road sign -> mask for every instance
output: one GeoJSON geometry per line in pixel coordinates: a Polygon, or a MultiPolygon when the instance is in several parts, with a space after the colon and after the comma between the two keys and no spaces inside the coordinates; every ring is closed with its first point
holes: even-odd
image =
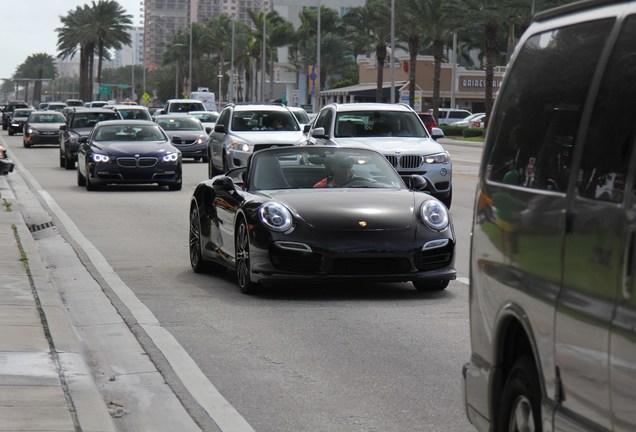
{"type": "Polygon", "coordinates": [[[109,95],[110,93],[110,86],[108,85],[100,85],[99,88],[99,94],[102,95],[109,95]]]}

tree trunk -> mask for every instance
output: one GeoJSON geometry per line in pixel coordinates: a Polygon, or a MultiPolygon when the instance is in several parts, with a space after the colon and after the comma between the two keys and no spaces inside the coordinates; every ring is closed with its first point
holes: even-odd
{"type": "Polygon", "coordinates": [[[489,117],[493,104],[493,91],[494,69],[494,61],[496,49],[497,31],[497,23],[487,23],[485,27],[486,62],[485,77],[485,111],[486,115],[484,119],[485,127],[487,127],[489,117]]]}
{"type": "Polygon", "coordinates": [[[415,36],[411,36],[408,41],[409,53],[409,70],[408,68],[409,76],[409,105],[413,108],[415,104],[416,70],[417,58],[417,54],[419,50],[419,38],[415,36]]]}
{"type": "Polygon", "coordinates": [[[376,44],[376,65],[377,69],[376,92],[376,102],[383,102],[383,79],[384,65],[386,60],[387,54],[387,48],[386,44],[376,44]]]}
{"type": "Polygon", "coordinates": [[[441,76],[441,66],[443,55],[443,49],[444,45],[442,40],[438,39],[433,41],[434,72],[433,85],[433,96],[432,105],[433,113],[436,122],[438,122],[439,116],[440,98],[441,76]]]}

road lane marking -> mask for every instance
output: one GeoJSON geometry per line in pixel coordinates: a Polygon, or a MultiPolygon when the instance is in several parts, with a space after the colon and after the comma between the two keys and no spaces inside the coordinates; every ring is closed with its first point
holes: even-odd
{"type": "Polygon", "coordinates": [[[97,248],[84,236],[68,215],[64,212],[51,195],[42,188],[34,177],[14,158],[16,164],[22,176],[27,178],[31,185],[47,204],[50,209],[60,221],[68,233],[85,253],[97,271],[129,311],[167,360],[187,390],[219,427],[222,432],[254,432],[254,430],[238,412],[220,393],[176,339],[160,323],[149,308],[139,300],[132,290],[124,283],[97,248]]]}

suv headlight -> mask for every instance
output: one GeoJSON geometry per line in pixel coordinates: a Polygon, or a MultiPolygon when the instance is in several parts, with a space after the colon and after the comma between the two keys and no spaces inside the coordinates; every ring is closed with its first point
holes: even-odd
{"type": "Polygon", "coordinates": [[[290,211],[280,203],[271,201],[266,203],[261,206],[259,211],[261,220],[265,226],[274,231],[279,232],[287,231],[292,225],[292,216],[290,211]]]}
{"type": "Polygon", "coordinates": [[[27,133],[30,134],[38,134],[39,132],[39,131],[31,127],[27,128],[27,133]]]}
{"type": "Polygon", "coordinates": [[[447,208],[439,201],[435,199],[430,199],[421,205],[420,210],[420,215],[423,222],[432,229],[437,231],[441,231],[447,227],[449,223],[449,217],[447,208]]]}
{"type": "Polygon", "coordinates": [[[450,163],[450,158],[448,153],[444,152],[445,153],[441,153],[425,156],[424,161],[428,164],[445,164],[450,163]]]}
{"type": "Polygon", "coordinates": [[[231,149],[245,152],[251,152],[250,147],[247,143],[240,141],[233,141],[229,144],[231,149]]]}

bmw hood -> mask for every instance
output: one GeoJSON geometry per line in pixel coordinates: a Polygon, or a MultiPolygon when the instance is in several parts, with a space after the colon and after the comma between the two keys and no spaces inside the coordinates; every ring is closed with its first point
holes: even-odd
{"type": "Polygon", "coordinates": [[[404,229],[414,226],[417,211],[415,207],[415,193],[407,190],[383,189],[306,189],[302,190],[282,190],[269,193],[269,198],[287,206],[294,215],[316,229],[346,231],[363,229],[370,230],[379,230],[404,229]]]}
{"type": "Polygon", "coordinates": [[[397,152],[402,153],[425,155],[439,153],[445,151],[441,145],[431,138],[409,137],[357,137],[353,138],[337,138],[337,144],[343,146],[362,147],[371,148],[384,154],[392,154],[397,152]]]}
{"type": "Polygon", "coordinates": [[[103,142],[93,145],[102,152],[114,157],[127,156],[133,156],[137,155],[144,156],[157,156],[168,153],[175,152],[177,149],[168,143],[148,142],[130,142],[130,143],[118,141],[113,143],[103,142]]]}

